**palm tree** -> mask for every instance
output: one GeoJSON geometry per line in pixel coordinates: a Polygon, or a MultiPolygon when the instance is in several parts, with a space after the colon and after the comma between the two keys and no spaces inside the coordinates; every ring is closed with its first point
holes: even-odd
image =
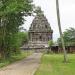
{"type": "Polygon", "coordinates": [[[57,14],[58,24],[60,36],[61,38],[62,46],[64,53],[64,62],[67,62],[67,54],[65,48],[64,41],[62,33],[61,25],[60,18],[59,5],[59,4],[58,0],[56,0],[56,8],[57,14]]]}

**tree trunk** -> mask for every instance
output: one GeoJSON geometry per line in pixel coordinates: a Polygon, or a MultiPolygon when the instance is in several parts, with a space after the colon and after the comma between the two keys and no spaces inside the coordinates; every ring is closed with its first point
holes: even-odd
{"type": "Polygon", "coordinates": [[[0,51],[1,57],[5,59],[5,45],[6,47],[5,42],[6,31],[6,27],[4,22],[5,20],[3,16],[1,19],[0,25],[0,29],[1,35],[0,34],[1,38],[0,43],[0,48],[1,46],[0,51]]]}
{"type": "Polygon", "coordinates": [[[60,17],[59,8],[59,4],[58,0],[56,0],[56,6],[57,14],[58,24],[60,36],[61,38],[62,46],[64,53],[64,62],[67,62],[67,54],[65,48],[63,36],[61,26],[60,17]]]}

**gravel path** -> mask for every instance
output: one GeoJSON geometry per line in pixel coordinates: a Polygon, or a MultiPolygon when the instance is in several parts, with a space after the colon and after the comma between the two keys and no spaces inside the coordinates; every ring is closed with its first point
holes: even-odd
{"type": "Polygon", "coordinates": [[[4,68],[0,69],[0,75],[34,75],[35,72],[39,66],[40,62],[40,59],[42,55],[41,53],[35,53],[33,54],[27,58],[26,58],[23,60],[10,65],[4,68]]]}

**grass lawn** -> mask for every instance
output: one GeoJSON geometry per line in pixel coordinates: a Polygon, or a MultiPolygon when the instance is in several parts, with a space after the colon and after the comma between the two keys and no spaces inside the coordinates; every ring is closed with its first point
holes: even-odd
{"type": "Polygon", "coordinates": [[[37,71],[36,71],[35,75],[75,75],[75,54],[68,54],[68,57],[69,63],[65,63],[67,64],[63,63],[63,55],[59,54],[54,54],[50,55],[46,54],[44,55],[43,55],[41,60],[41,64],[37,71]]]}
{"type": "Polygon", "coordinates": [[[1,68],[8,65],[12,63],[20,60],[32,54],[34,52],[30,51],[21,51],[21,54],[14,55],[10,58],[5,60],[0,60],[0,68],[1,68]]]}

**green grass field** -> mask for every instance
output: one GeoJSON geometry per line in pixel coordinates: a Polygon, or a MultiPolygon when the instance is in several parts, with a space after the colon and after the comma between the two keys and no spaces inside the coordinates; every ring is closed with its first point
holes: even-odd
{"type": "Polygon", "coordinates": [[[33,53],[32,51],[21,51],[21,54],[13,55],[11,58],[4,60],[1,59],[0,62],[0,68],[1,68],[10,64],[23,59],[24,58],[25,58],[33,53]]]}
{"type": "Polygon", "coordinates": [[[75,75],[75,54],[68,54],[68,58],[69,62],[67,63],[63,63],[63,55],[59,54],[54,54],[50,55],[44,54],[46,55],[43,55],[41,60],[41,64],[37,71],[36,71],[35,75],[75,75]]]}

